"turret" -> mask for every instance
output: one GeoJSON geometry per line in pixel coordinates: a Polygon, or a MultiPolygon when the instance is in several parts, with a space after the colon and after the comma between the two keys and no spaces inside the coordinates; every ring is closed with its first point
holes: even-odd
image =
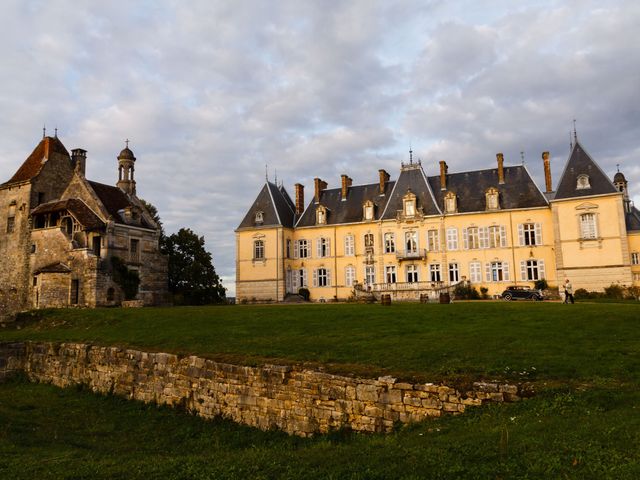
{"type": "Polygon", "coordinates": [[[134,164],[136,159],[132,151],[128,148],[129,140],[126,140],[126,146],[117,157],[119,166],[119,179],[116,186],[128,194],[135,195],[136,191],[134,176],[134,164]]]}

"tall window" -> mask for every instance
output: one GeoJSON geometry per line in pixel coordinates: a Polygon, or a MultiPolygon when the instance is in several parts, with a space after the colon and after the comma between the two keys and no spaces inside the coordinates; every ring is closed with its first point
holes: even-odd
{"type": "Polygon", "coordinates": [[[418,266],[416,265],[408,265],[406,268],[406,281],[411,283],[413,282],[417,282],[419,281],[418,272],[418,266]]]}
{"type": "Polygon", "coordinates": [[[489,226],[488,229],[488,248],[506,247],[506,230],[504,226],[489,226]]]}
{"type": "Polygon", "coordinates": [[[373,285],[375,282],[375,267],[372,265],[366,265],[365,268],[365,284],[369,285],[373,285]]]}
{"type": "Polygon", "coordinates": [[[307,277],[307,273],[306,269],[303,268],[296,271],[296,274],[294,278],[294,284],[297,280],[297,282],[294,286],[301,288],[305,288],[308,286],[307,277]]]}
{"type": "Polygon", "coordinates": [[[636,252],[632,252],[631,255],[631,262],[633,265],[637,265],[640,264],[640,253],[636,252]]]}
{"type": "Polygon", "coordinates": [[[580,215],[580,219],[581,237],[584,239],[593,239],[597,238],[596,219],[594,213],[585,213],[580,215]]]}
{"type": "Polygon", "coordinates": [[[457,209],[456,195],[452,192],[448,192],[445,196],[444,200],[445,212],[446,213],[455,213],[457,209]]]}
{"type": "Polygon", "coordinates": [[[314,287],[326,287],[330,286],[330,271],[325,268],[319,268],[314,271],[314,287]]]}
{"type": "Polygon", "coordinates": [[[460,282],[459,281],[459,268],[457,263],[450,263],[449,266],[449,282],[454,283],[460,282]]]}
{"type": "Polygon", "coordinates": [[[427,231],[427,247],[429,251],[438,251],[439,249],[439,233],[437,229],[431,229],[427,231]]]}
{"type": "Polygon", "coordinates": [[[258,211],[256,212],[255,213],[255,223],[258,224],[262,224],[264,219],[262,211],[258,211]]]}
{"type": "Polygon", "coordinates": [[[355,252],[354,241],[354,236],[352,235],[348,235],[344,237],[345,247],[345,256],[354,256],[355,252]]]}
{"type": "Polygon", "coordinates": [[[495,261],[487,264],[487,281],[495,282],[508,281],[509,279],[509,267],[508,262],[495,261]]]}
{"type": "Polygon", "coordinates": [[[458,248],[458,233],[457,228],[453,227],[449,227],[446,232],[447,240],[447,249],[450,250],[457,250],[458,248]]]}
{"type": "Polygon", "coordinates": [[[412,192],[408,191],[406,195],[403,198],[403,205],[404,215],[408,217],[416,216],[416,196],[412,192]]]}
{"type": "Polygon", "coordinates": [[[393,233],[385,233],[384,236],[385,253],[395,253],[395,234],[393,233]]]}
{"type": "Polygon", "coordinates": [[[528,281],[533,281],[545,278],[544,260],[540,260],[530,259],[531,260],[521,261],[520,265],[521,275],[521,280],[528,281]]]}
{"type": "Polygon", "coordinates": [[[318,206],[316,212],[316,223],[319,224],[326,224],[327,222],[327,215],[326,208],[323,206],[318,206]]]}
{"type": "Polygon", "coordinates": [[[140,261],[139,240],[137,239],[131,239],[130,242],[130,261],[133,262],[138,262],[140,261]]]}
{"type": "Polygon", "coordinates": [[[487,190],[485,194],[486,198],[486,210],[495,210],[499,208],[499,195],[498,190],[492,187],[487,190]]]}
{"type": "Polygon", "coordinates": [[[367,253],[373,253],[374,243],[374,235],[371,233],[369,233],[364,235],[364,242],[367,253]]]}
{"type": "Polygon", "coordinates": [[[441,275],[441,268],[440,264],[431,264],[429,265],[430,277],[430,281],[435,282],[440,282],[442,278],[441,275]]]}
{"type": "Polygon", "coordinates": [[[373,220],[374,216],[374,205],[371,201],[367,201],[363,206],[363,216],[364,220],[373,220]]]}
{"type": "Polygon", "coordinates": [[[255,240],[254,243],[254,257],[253,255],[254,260],[262,260],[265,258],[264,241],[262,240],[255,240]]]}
{"type": "Polygon", "coordinates": [[[519,241],[521,246],[529,246],[542,245],[541,223],[525,223],[518,226],[519,241]]]}
{"type": "Polygon", "coordinates": [[[8,233],[12,233],[15,229],[15,217],[16,203],[14,200],[9,206],[8,210],[7,223],[6,232],[8,233]]]}
{"type": "Polygon", "coordinates": [[[405,245],[406,253],[417,253],[418,249],[418,232],[405,232],[405,245]]]}
{"type": "Polygon", "coordinates": [[[323,238],[325,237],[317,239],[316,243],[317,249],[317,257],[319,258],[323,258],[331,255],[330,250],[330,239],[328,238],[323,238]]]}
{"type": "Polygon", "coordinates": [[[355,282],[355,267],[351,265],[345,267],[345,285],[349,287],[353,286],[355,282]]]}
{"type": "Polygon", "coordinates": [[[291,258],[291,239],[287,239],[286,242],[286,258],[291,258]]]}
{"type": "Polygon", "coordinates": [[[309,255],[308,242],[306,239],[301,239],[296,241],[296,245],[294,247],[294,253],[296,254],[296,258],[308,258],[309,255]]]}
{"type": "Polygon", "coordinates": [[[479,283],[482,281],[481,272],[481,263],[476,261],[472,262],[470,262],[469,267],[470,281],[473,283],[479,283]]]}
{"type": "Polygon", "coordinates": [[[387,283],[396,283],[396,266],[391,265],[385,267],[385,278],[387,283]]]}
{"type": "Polygon", "coordinates": [[[480,248],[479,237],[479,227],[469,227],[463,230],[463,235],[464,245],[465,249],[476,249],[480,248]]]}

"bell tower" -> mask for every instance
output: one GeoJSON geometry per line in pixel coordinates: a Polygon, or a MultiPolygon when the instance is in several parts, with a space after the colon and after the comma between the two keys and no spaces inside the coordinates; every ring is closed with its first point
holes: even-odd
{"type": "Polygon", "coordinates": [[[134,166],[136,158],[128,146],[130,140],[126,139],[126,147],[120,153],[117,158],[118,160],[119,178],[116,186],[128,194],[135,195],[136,191],[134,176],[134,166]]]}

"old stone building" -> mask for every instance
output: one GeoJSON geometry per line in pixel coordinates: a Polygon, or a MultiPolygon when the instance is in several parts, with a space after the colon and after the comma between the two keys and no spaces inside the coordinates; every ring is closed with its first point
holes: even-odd
{"type": "Polygon", "coordinates": [[[465,280],[478,289],[486,288],[489,295],[499,295],[508,284],[531,286],[543,277],[553,287],[569,278],[576,289],[600,290],[612,284],[640,285],[640,212],[630,203],[625,176],[619,171],[611,181],[576,139],[556,189],[552,185],[549,152],[542,153],[542,165],[545,175],[545,191],[537,187],[525,165],[506,166],[503,154],[498,154],[495,168],[451,173],[443,160],[429,176],[420,162],[402,163],[397,181],[381,169],[376,183],[354,186],[348,175],[342,175],[338,188],[328,189],[325,181],[315,178],[313,197],[305,207],[303,185],[296,184],[294,202],[283,187],[267,181],[236,231],[236,287],[238,301],[279,301],[303,287],[309,289],[311,299],[318,301],[347,298],[360,289],[374,294],[389,293],[395,299],[418,300],[422,294],[433,293],[465,280]]]}
{"type": "Polygon", "coordinates": [[[136,195],[136,184],[134,176],[136,158],[127,145],[117,156],[118,180],[114,187],[85,179],[86,151],[78,148],[69,153],[60,140],[56,137],[44,137],[12,177],[0,186],[0,307],[3,314],[34,308],[81,306],[89,307],[117,305],[124,299],[124,292],[114,278],[112,257],[119,257],[129,270],[138,272],[140,283],[137,298],[147,305],[164,303],[167,293],[167,260],[159,251],[160,229],[136,195]]]}

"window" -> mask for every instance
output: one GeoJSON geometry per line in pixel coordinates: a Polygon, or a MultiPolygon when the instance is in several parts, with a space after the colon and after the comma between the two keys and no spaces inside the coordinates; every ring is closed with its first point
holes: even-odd
{"type": "Polygon", "coordinates": [[[499,194],[497,189],[493,188],[489,188],[485,193],[486,201],[486,210],[495,210],[499,209],[499,194]]]}
{"type": "Polygon", "coordinates": [[[640,253],[636,252],[632,252],[631,255],[631,262],[633,265],[637,265],[640,264],[640,253]]]}
{"type": "Polygon", "coordinates": [[[326,208],[322,206],[318,206],[316,212],[316,223],[319,224],[326,224],[327,222],[327,215],[326,208]]]}
{"type": "Polygon", "coordinates": [[[314,287],[326,287],[330,286],[330,271],[325,268],[320,268],[315,270],[314,271],[314,287]]]}
{"type": "Polygon", "coordinates": [[[385,253],[395,253],[395,234],[393,233],[385,233],[384,235],[385,253]]]}
{"type": "Polygon", "coordinates": [[[317,256],[318,258],[322,258],[327,257],[331,255],[330,250],[330,239],[328,238],[320,238],[316,240],[317,252],[317,256]]]}
{"type": "Polygon", "coordinates": [[[306,269],[302,268],[294,271],[294,275],[293,279],[294,287],[297,291],[298,288],[305,288],[308,286],[307,279],[307,273],[306,269]]]}
{"type": "Polygon", "coordinates": [[[417,232],[405,232],[405,243],[406,253],[417,253],[418,249],[418,236],[417,232]]]}
{"type": "Polygon", "coordinates": [[[544,260],[540,260],[530,259],[531,260],[521,261],[520,264],[521,276],[521,280],[526,281],[533,281],[545,278],[544,260]]]}
{"type": "Polygon", "coordinates": [[[591,188],[589,178],[589,176],[585,174],[580,174],[582,175],[578,175],[576,189],[579,190],[585,189],[589,189],[591,188]]]}
{"type": "Polygon", "coordinates": [[[114,301],[115,293],[114,288],[111,287],[107,290],[106,299],[108,302],[112,302],[114,301]]]}
{"type": "Polygon", "coordinates": [[[580,216],[580,223],[581,237],[584,239],[593,239],[597,238],[596,222],[595,213],[586,213],[581,215],[580,216]]]}
{"type": "Polygon", "coordinates": [[[351,265],[345,267],[345,285],[349,287],[353,286],[355,282],[355,267],[351,265]]]}
{"type": "Polygon", "coordinates": [[[408,265],[406,268],[406,281],[411,283],[420,281],[419,280],[418,273],[418,266],[416,265],[408,265]]]}
{"type": "Polygon", "coordinates": [[[345,256],[351,256],[355,255],[354,240],[354,236],[352,235],[348,235],[344,237],[345,247],[345,256]]]}
{"type": "Polygon", "coordinates": [[[369,201],[367,201],[363,206],[363,216],[364,220],[373,220],[374,216],[374,206],[373,202],[369,201]]]}
{"type": "Polygon", "coordinates": [[[521,246],[529,246],[542,245],[541,223],[526,223],[524,224],[519,224],[518,228],[519,242],[521,246]]]}
{"type": "Polygon", "coordinates": [[[427,249],[430,251],[438,251],[439,249],[439,234],[438,230],[434,229],[431,229],[427,231],[427,249]]]}
{"type": "Polygon", "coordinates": [[[254,260],[264,260],[265,258],[264,240],[255,240],[254,243],[254,254],[253,256],[254,260]]]}
{"type": "Polygon", "coordinates": [[[257,211],[255,214],[255,222],[256,224],[260,224],[263,223],[263,212],[261,211],[257,211]]]}
{"type": "Polygon", "coordinates": [[[396,266],[390,265],[392,266],[386,266],[385,269],[385,274],[386,282],[389,283],[396,283],[396,266]]]}
{"type": "Polygon", "coordinates": [[[479,227],[471,227],[463,229],[463,233],[464,249],[477,249],[480,247],[479,238],[479,227]]]}
{"type": "Polygon", "coordinates": [[[459,268],[457,263],[450,263],[449,266],[449,282],[451,283],[455,283],[459,282],[459,268]]]}
{"type": "Polygon", "coordinates": [[[441,271],[440,264],[431,264],[429,265],[430,277],[430,281],[433,282],[440,282],[441,280],[441,271]]]}
{"type": "Polygon", "coordinates": [[[308,242],[306,239],[296,240],[294,247],[294,252],[295,258],[307,258],[308,256],[308,242]]]}
{"type": "Polygon", "coordinates": [[[447,242],[447,249],[450,250],[457,250],[458,248],[458,233],[457,228],[451,227],[449,227],[446,232],[447,242]]]}
{"type": "Polygon", "coordinates": [[[445,196],[444,201],[445,213],[456,213],[457,209],[457,203],[456,196],[453,192],[448,192],[445,196]]]}
{"type": "Polygon", "coordinates": [[[35,287],[36,287],[38,282],[37,283],[38,278],[37,276],[33,276],[32,282],[32,286],[35,287]]]}
{"type": "Polygon", "coordinates": [[[286,258],[291,258],[291,239],[287,239],[286,242],[286,258]]]}
{"type": "Polygon", "coordinates": [[[403,210],[404,215],[408,217],[412,217],[416,215],[416,196],[409,189],[407,193],[403,198],[403,210]]]}
{"type": "Polygon", "coordinates": [[[489,282],[494,282],[509,281],[509,267],[508,262],[496,261],[487,264],[486,279],[489,282]]]}
{"type": "Polygon", "coordinates": [[[94,236],[92,239],[92,251],[95,256],[100,257],[101,253],[101,237],[99,236],[94,236]]]}
{"type": "Polygon", "coordinates": [[[34,243],[32,244],[31,245],[31,254],[32,254],[36,253],[37,249],[37,245],[34,243]]]}
{"type": "Polygon", "coordinates": [[[37,192],[37,205],[39,205],[45,202],[45,192],[37,192]]]}
{"type": "Polygon", "coordinates": [[[130,242],[130,261],[133,262],[139,262],[140,260],[139,244],[139,240],[137,239],[131,239],[130,242]]]}
{"type": "Polygon", "coordinates": [[[15,220],[16,202],[12,201],[9,206],[8,211],[7,222],[6,233],[10,233],[14,232],[15,228],[15,220]]]}
{"type": "Polygon", "coordinates": [[[480,262],[474,261],[475,262],[470,262],[469,266],[470,280],[473,283],[479,283],[482,281],[481,274],[481,264],[480,262]]]}
{"type": "Polygon", "coordinates": [[[506,230],[504,226],[489,226],[488,229],[488,248],[506,247],[506,230]]]}
{"type": "Polygon", "coordinates": [[[374,243],[374,235],[370,233],[368,233],[364,235],[364,241],[366,252],[367,253],[373,253],[374,243]]]}
{"type": "Polygon", "coordinates": [[[636,282],[640,282],[640,273],[633,273],[633,281],[636,282]]]}
{"type": "Polygon", "coordinates": [[[73,279],[71,280],[70,291],[70,304],[75,305],[79,304],[79,294],[80,290],[79,285],[79,280],[77,279],[73,279]]]}
{"type": "Polygon", "coordinates": [[[367,265],[366,267],[365,265],[365,284],[369,285],[373,285],[375,282],[375,267],[371,265],[367,265]]]}

